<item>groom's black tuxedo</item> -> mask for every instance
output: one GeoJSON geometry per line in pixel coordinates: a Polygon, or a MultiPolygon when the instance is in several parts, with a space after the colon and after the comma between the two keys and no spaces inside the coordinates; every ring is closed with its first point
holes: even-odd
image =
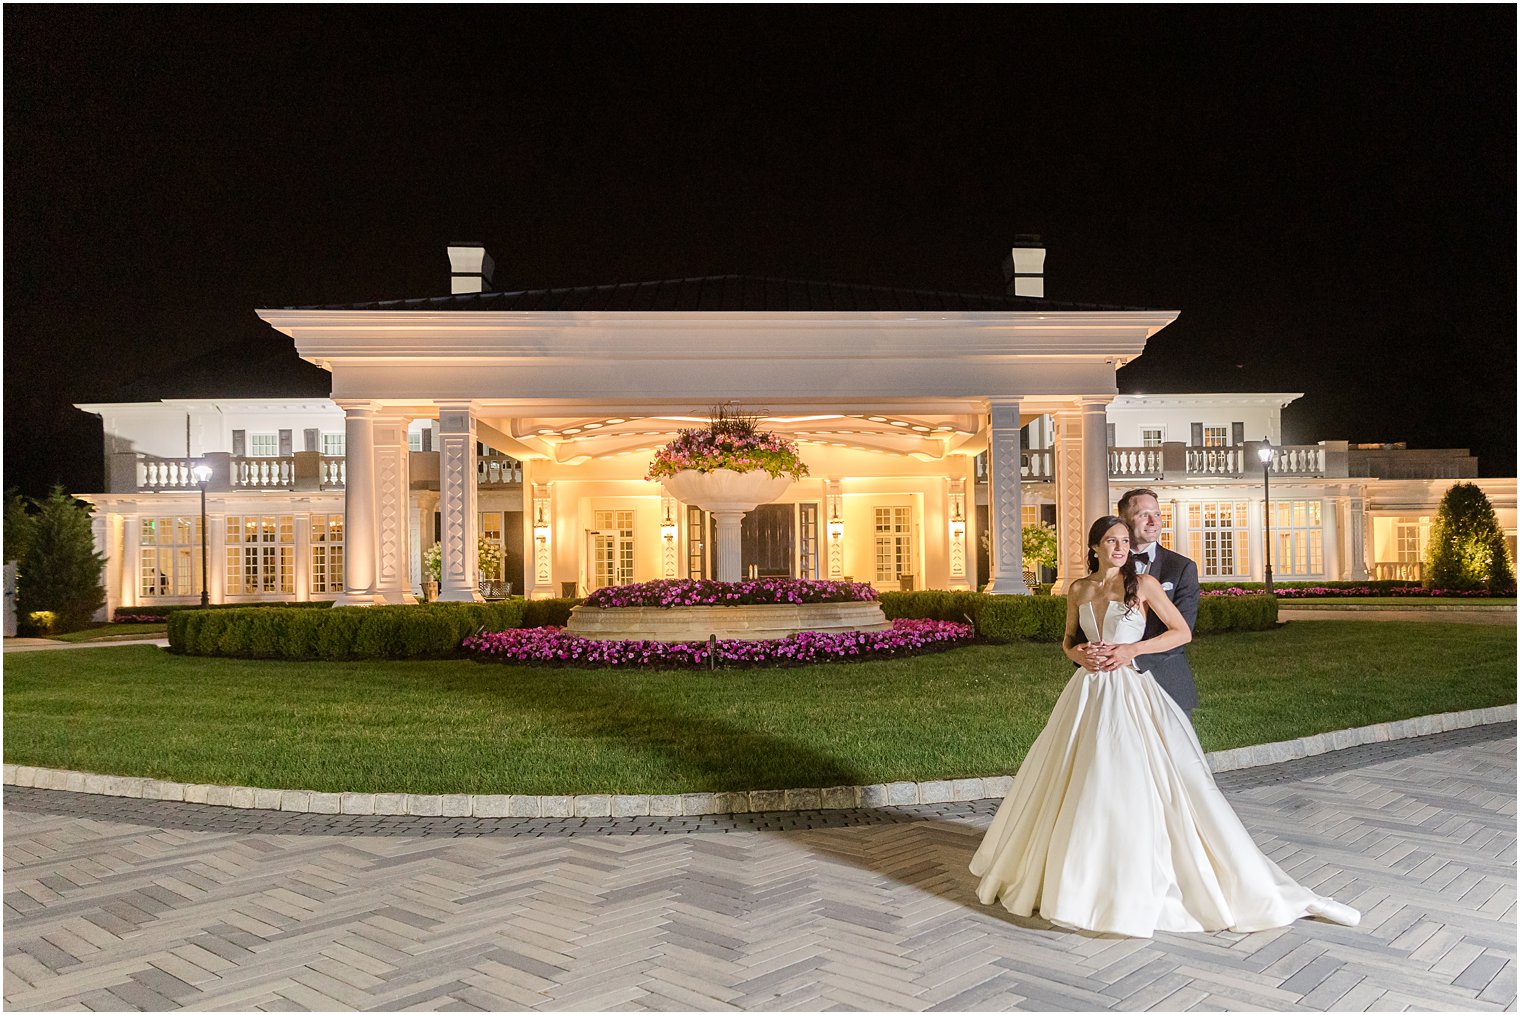
{"type": "MultiPolygon", "coordinates": [[[[1196,564],[1189,558],[1155,544],[1155,565],[1148,566],[1145,572],[1161,583],[1164,590],[1187,622],[1190,631],[1195,629],[1199,594],[1199,583],[1196,564]]],[[[1199,702],[1192,672],[1183,646],[1165,652],[1137,656],[1133,665],[1141,671],[1150,671],[1157,682],[1189,716],[1199,702]]],[[[1165,632],[1166,624],[1152,611],[1147,617],[1143,640],[1147,640],[1165,632]]],[[[1087,640],[1079,628],[1073,644],[1082,644],[1087,640]]]]}
{"type": "MultiPolygon", "coordinates": [[[[1192,559],[1155,544],[1155,564],[1145,571],[1158,581],[1186,621],[1190,631],[1195,630],[1200,588],[1196,564],[1192,559]]],[[[1138,656],[1134,665],[1143,672],[1149,670],[1162,688],[1190,715],[1199,702],[1192,672],[1183,646],[1165,652],[1138,656]]],[[[1144,640],[1165,633],[1166,625],[1152,610],[1147,616],[1144,640]]]]}

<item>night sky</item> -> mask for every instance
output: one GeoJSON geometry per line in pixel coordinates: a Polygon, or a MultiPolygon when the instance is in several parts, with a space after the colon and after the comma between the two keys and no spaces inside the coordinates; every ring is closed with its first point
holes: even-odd
{"type": "Polygon", "coordinates": [[[12,5],[5,8],[4,482],[36,495],[56,480],[79,492],[102,488],[98,420],[67,407],[77,401],[326,393],[322,375],[254,315],[253,308],[445,294],[448,241],[483,240],[505,289],[733,273],[999,293],[1001,261],[1017,232],[1045,236],[1049,297],[1181,310],[1181,315],[1120,378],[1121,391],[1303,391],[1284,416],[1287,440],[1408,441],[1411,447],[1471,447],[1485,475],[1515,476],[1515,7],[1137,7],[434,7],[407,16],[382,8],[176,10],[12,5]]]}

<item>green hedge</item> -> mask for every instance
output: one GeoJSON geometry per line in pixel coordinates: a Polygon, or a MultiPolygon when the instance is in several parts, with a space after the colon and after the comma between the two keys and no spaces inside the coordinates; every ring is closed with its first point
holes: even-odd
{"type": "Polygon", "coordinates": [[[525,600],[522,621],[517,626],[526,628],[550,626],[563,627],[568,624],[572,608],[585,602],[584,598],[554,598],[554,599],[525,600]]]}
{"type": "Polygon", "coordinates": [[[113,613],[113,619],[123,616],[166,618],[175,612],[206,609],[212,610],[270,608],[289,608],[326,609],[332,607],[332,601],[305,601],[301,602],[264,602],[240,604],[230,603],[210,604],[204,607],[198,604],[152,605],[129,607],[118,607],[113,613]]]}
{"type": "MultiPolygon", "coordinates": [[[[1061,642],[1065,632],[1066,600],[1064,596],[1043,597],[981,594],[967,591],[928,590],[915,592],[882,592],[881,604],[888,619],[909,618],[972,622],[979,636],[995,642],[1026,641],[1061,642]]],[[[1277,599],[1266,595],[1201,598],[1195,633],[1206,634],[1240,630],[1271,629],[1277,622],[1277,599]]]]}
{"type": "MultiPolygon", "coordinates": [[[[1377,592],[1386,592],[1395,588],[1421,588],[1421,582],[1397,580],[1369,580],[1362,581],[1274,581],[1274,588],[1320,588],[1343,589],[1371,589],[1377,592]]],[[[1264,591],[1266,586],[1263,582],[1207,582],[1200,585],[1201,591],[1219,591],[1231,589],[1240,589],[1250,591],[1264,591]]]]}
{"type": "Polygon", "coordinates": [[[520,599],[483,603],[447,603],[362,607],[335,607],[324,611],[271,607],[216,610],[177,610],[168,616],[168,636],[172,652],[190,655],[289,660],[428,659],[456,656],[461,639],[479,629],[501,630],[522,625],[523,603],[520,599]]]}

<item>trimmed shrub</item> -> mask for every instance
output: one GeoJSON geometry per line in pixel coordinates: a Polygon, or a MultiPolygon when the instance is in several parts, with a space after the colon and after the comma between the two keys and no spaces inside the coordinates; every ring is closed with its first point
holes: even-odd
{"type": "Polygon", "coordinates": [[[334,604],[329,601],[302,601],[298,602],[260,602],[241,604],[233,603],[210,604],[203,607],[198,604],[144,605],[117,608],[113,614],[113,622],[123,622],[124,618],[130,618],[134,622],[150,619],[164,620],[174,613],[183,611],[273,608],[296,609],[330,609],[334,604]]]}
{"type": "Polygon", "coordinates": [[[1504,534],[1491,503],[1480,487],[1466,482],[1453,485],[1444,496],[1430,531],[1425,564],[1425,586],[1434,589],[1464,590],[1485,589],[1495,594],[1515,586],[1515,572],[1504,534]]]}
{"type": "MultiPolygon", "coordinates": [[[[883,592],[880,603],[887,618],[930,619],[963,622],[970,617],[979,636],[991,642],[1031,641],[1060,643],[1065,634],[1066,596],[1002,596],[960,591],[927,590],[919,592],[883,592]]],[[[1277,600],[1263,594],[1226,597],[1201,597],[1195,634],[1270,629],[1277,621],[1277,600]]]]}
{"type": "Polygon", "coordinates": [[[522,600],[509,600],[482,604],[458,603],[335,608],[326,610],[263,608],[215,610],[178,610],[168,615],[168,633],[171,651],[182,654],[294,660],[411,659],[444,658],[458,655],[461,640],[479,630],[501,630],[522,625],[522,600]]]}
{"type": "Polygon", "coordinates": [[[582,598],[553,598],[521,601],[523,612],[521,623],[513,626],[530,627],[543,627],[548,626],[563,627],[568,624],[572,608],[586,601],[582,598]]]}

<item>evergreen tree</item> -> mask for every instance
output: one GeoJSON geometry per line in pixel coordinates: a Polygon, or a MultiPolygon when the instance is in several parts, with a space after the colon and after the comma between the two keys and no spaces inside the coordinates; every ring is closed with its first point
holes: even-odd
{"type": "Polygon", "coordinates": [[[1515,573],[1503,532],[1491,504],[1477,484],[1459,483],[1453,485],[1444,496],[1431,529],[1427,551],[1424,583],[1428,588],[1465,590],[1483,588],[1496,592],[1514,587],[1515,573]]]}
{"type": "Polygon", "coordinates": [[[3,556],[6,563],[17,561],[24,556],[34,525],[34,520],[28,512],[24,501],[17,489],[6,490],[3,538],[3,556]]]}
{"type": "Polygon", "coordinates": [[[18,560],[17,613],[22,622],[28,623],[32,613],[47,612],[54,614],[53,631],[69,631],[84,626],[105,603],[105,591],[101,584],[101,570],[106,558],[95,552],[90,518],[91,508],[65,493],[61,486],[55,486],[47,498],[33,502],[37,510],[24,554],[18,560]]]}

